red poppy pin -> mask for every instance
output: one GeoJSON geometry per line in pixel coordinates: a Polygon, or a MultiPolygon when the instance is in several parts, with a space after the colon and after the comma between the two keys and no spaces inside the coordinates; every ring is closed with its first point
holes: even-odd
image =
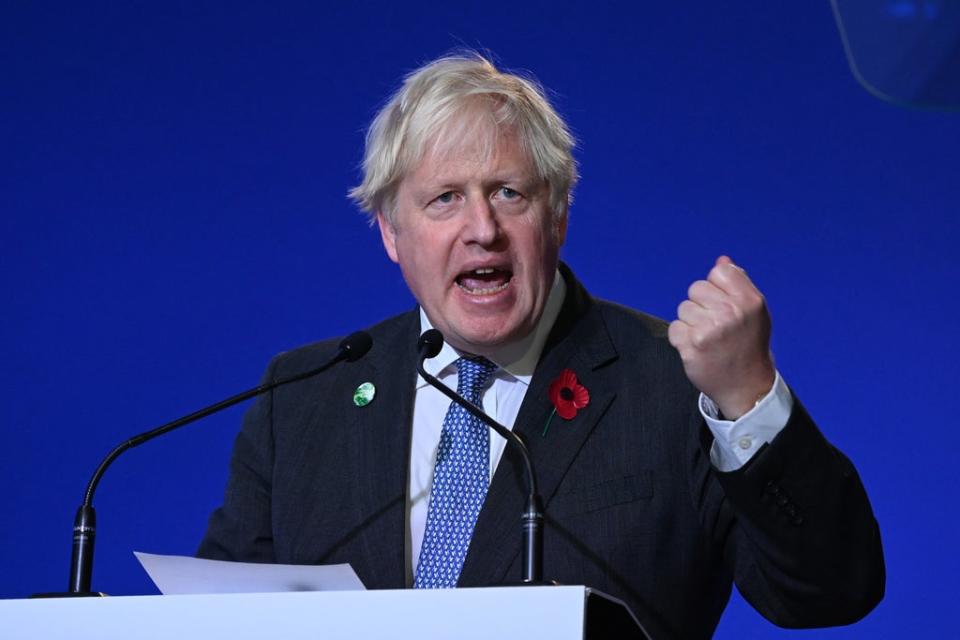
{"type": "Polygon", "coordinates": [[[551,421],[554,415],[558,415],[565,420],[569,420],[575,417],[578,411],[589,404],[590,398],[588,390],[578,382],[576,375],[571,369],[564,369],[550,385],[548,391],[549,398],[554,406],[541,436],[545,437],[551,421]]]}

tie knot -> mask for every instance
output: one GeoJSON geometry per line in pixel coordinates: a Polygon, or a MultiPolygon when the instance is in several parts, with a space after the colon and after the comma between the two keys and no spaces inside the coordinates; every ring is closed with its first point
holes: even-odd
{"type": "Polygon", "coordinates": [[[497,366],[486,358],[478,356],[460,357],[456,362],[458,369],[458,393],[474,402],[478,403],[480,395],[487,385],[491,375],[497,366]]]}

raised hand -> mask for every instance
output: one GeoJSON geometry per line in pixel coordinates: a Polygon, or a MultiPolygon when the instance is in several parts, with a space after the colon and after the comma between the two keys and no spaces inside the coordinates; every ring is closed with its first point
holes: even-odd
{"type": "Polygon", "coordinates": [[[725,418],[734,420],[746,413],[771,389],[775,378],[775,370],[770,347],[771,322],[764,298],[743,270],[727,256],[720,256],[705,280],[698,280],[689,287],[688,296],[678,307],[678,318],[669,325],[669,340],[680,354],[687,376],[697,388],[716,403],[725,418]]]}

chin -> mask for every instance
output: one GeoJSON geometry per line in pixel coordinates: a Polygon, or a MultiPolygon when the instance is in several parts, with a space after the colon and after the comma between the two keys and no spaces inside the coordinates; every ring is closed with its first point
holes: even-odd
{"type": "Polygon", "coordinates": [[[510,344],[523,338],[527,334],[518,327],[505,331],[502,324],[488,331],[457,332],[457,339],[450,341],[453,346],[463,350],[481,355],[486,351],[492,350],[510,344]]]}

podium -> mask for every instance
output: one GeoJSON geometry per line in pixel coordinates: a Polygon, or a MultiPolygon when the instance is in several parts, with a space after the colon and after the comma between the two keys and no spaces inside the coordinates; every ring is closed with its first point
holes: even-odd
{"type": "Polygon", "coordinates": [[[101,598],[62,598],[0,601],[0,625],[4,637],[17,639],[72,640],[95,638],[102,640],[169,640],[217,639],[254,640],[281,638],[286,640],[349,639],[414,639],[501,640],[547,638],[553,640],[612,639],[649,639],[634,616],[621,602],[583,586],[557,586],[553,587],[501,587],[436,590],[401,590],[105,597],[101,598]]]}

